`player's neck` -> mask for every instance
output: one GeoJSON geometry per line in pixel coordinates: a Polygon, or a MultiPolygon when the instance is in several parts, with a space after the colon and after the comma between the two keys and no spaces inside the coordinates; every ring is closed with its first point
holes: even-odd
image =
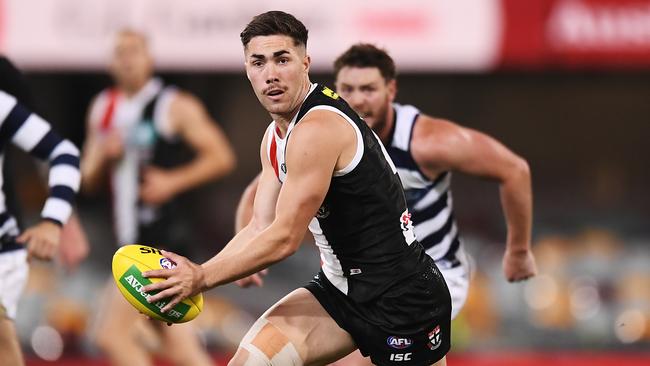
{"type": "Polygon", "coordinates": [[[151,79],[152,78],[146,78],[144,80],[128,84],[124,83],[120,85],[118,85],[118,89],[128,98],[130,98],[134,96],[140,92],[147,84],[151,79]]]}
{"type": "Polygon", "coordinates": [[[391,103],[390,105],[389,103],[383,123],[378,124],[375,129],[373,129],[384,145],[387,145],[389,142],[392,129],[393,131],[393,126],[395,122],[394,115],[395,115],[395,111],[391,103]]]}
{"type": "Polygon", "coordinates": [[[288,128],[291,122],[296,115],[299,111],[311,88],[311,83],[307,78],[306,83],[302,84],[301,90],[296,99],[298,102],[289,112],[280,114],[271,114],[271,116],[282,133],[282,137],[286,135],[288,128]]]}

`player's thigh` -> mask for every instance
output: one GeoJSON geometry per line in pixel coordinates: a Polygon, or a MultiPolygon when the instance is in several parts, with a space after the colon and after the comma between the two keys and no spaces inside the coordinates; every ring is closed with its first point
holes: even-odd
{"type": "Polygon", "coordinates": [[[22,358],[22,355],[15,328],[13,321],[3,316],[0,316],[0,365],[13,366],[20,366],[24,365],[22,358]]]}
{"type": "Polygon", "coordinates": [[[248,358],[256,355],[270,360],[272,364],[287,364],[288,353],[294,350],[299,361],[294,364],[315,365],[323,365],[334,361],[352,352],[356,346],[350,335],[339,327],[310,292],[304,288],[300,288],[287,295],[267,311],[252,327],[241,342],[239,350],[231,362],[231,365],[245,365],[248,358]]]}
{"type": "Polygon", "coordinates": [[[138,313],[123,297],[112,279],[109,279],[104,289],[101,300],[97,320],[96,338],[99,343],[129,341],[129,337],[124,336],[130,334],[135,328],[135,324],[145,319],[143,315],[138,313]],[[114,334],[121,334],[123,337],[115,337],[114,334]]]}

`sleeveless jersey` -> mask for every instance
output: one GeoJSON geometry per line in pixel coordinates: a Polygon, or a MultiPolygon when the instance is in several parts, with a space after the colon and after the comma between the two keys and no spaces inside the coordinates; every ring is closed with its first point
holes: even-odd
{"type": "Polygon", "coordinates": [[[288,127],[284,138],[279,137],[279,130],[273,121],[267,131],[267,150],[270,161],[280,182],[284,181],[291,168],[285,161],[286,147],[290,140],[292,130],[310,112],[316,110],[327,110],[340,116],[355,129],[357,140],[356,154],[349,165],[341,170],[333,172],[328,192],[321,206],[309,226],[320,252],[323,273],[336,288],[355,302],[364,302],[372,300],[399,281],[422,271],[424,254],[421,245],[416,241],[401,184],[394,165],[378,138],[355,112],[333,90],[314,83],[298,112],[288,127]]]}
{"type": "Polygon", "coordinates": [[[134,243],[147,244],[167,248],[180,241],[187,231],[179,217],[175,200],[157,206],[144,204],[138,198],[143,169],[150,165],[160,168],[171,168],[189,161],[192,157],[191,151],[171,134],[168,118],[170,102],[177,92],[174,87],[164,86],[160,80],[152,79],[134,96],[127,98],[114,90],[108,90],[101,93],[91,112],[91,116],[102,134],[116,128],[124,139],[124,155],[111,171],[111,186],[114,222],[117,239],[120,245],[134,243]]]}
{"type": "Polygon", "coordinates": [[[453,212],[452,195],[450,190],[451,172],[443,172],[433,180],[428,179],[414,160],[410,150],[413,128],[419,116],[419,110],[412,106],[406,105],[393,104],[395,118],[390,137],[390,143],[386,148],[396,166],[397,170],[402,182],[408,206],[412,214],[411,218],[415,227],[416,236],[425,249],[427,254],[433,258],[438,266],[443,269],[461,265],[456,255],[461,243],[453,212]]]}

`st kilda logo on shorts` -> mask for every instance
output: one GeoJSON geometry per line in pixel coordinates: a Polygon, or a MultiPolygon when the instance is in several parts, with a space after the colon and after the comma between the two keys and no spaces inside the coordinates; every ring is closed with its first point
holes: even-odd
{"type": "Polygon", "coordinates": [[[427,344],[431,351],[435,350],[440,347],[442,343],[441,336],[441,330],[439,325],[432,330],[432,331],[428,333],[429,343],[427,344]]]}
{"type": "Polygon", "coordinates": [[[324,219],[328,217],[330,215],[330,211],[328,206],[324,203],[323,204],[318,210],[316,214],[316,217],[320,219],[324,219]]]}

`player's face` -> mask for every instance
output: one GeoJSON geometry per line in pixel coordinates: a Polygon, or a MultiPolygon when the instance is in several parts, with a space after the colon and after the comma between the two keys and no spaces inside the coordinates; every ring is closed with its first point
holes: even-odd
{"type": "Polygon", "coordinates": [[[390,104],[394,100],[396,92],[396,84],[395,80],[386,81],[377,67],[352,67],[346,66],[341,69],[336,76],[336,84],[337,93],[343,97],[349,104],[365,121],[372,129],[380,129],[386,124],[387,112],[390,104]]]}
{"type": "Polygon", "coordinates": [[[119,34],[116,40],[111,63],[111,72],[117,84],[125,88],[135,90],[139,89],[150,78],[153,71],[153,62],[145,41],[142,37],[136,34],[126,33],[119,34]]]}
{"type": "Polygon", "coordinates": [[[295,45],[292,37],[281,35],[253,37],[245,48],[245,64],[247,76],[250,81],[256,95],[263,107],[272,114],[282,115],[292,113],[301,105],[305,90],[309,86],[308,75],[310,60],[306,53],[305,47],[301,45],[295,45]]]}

